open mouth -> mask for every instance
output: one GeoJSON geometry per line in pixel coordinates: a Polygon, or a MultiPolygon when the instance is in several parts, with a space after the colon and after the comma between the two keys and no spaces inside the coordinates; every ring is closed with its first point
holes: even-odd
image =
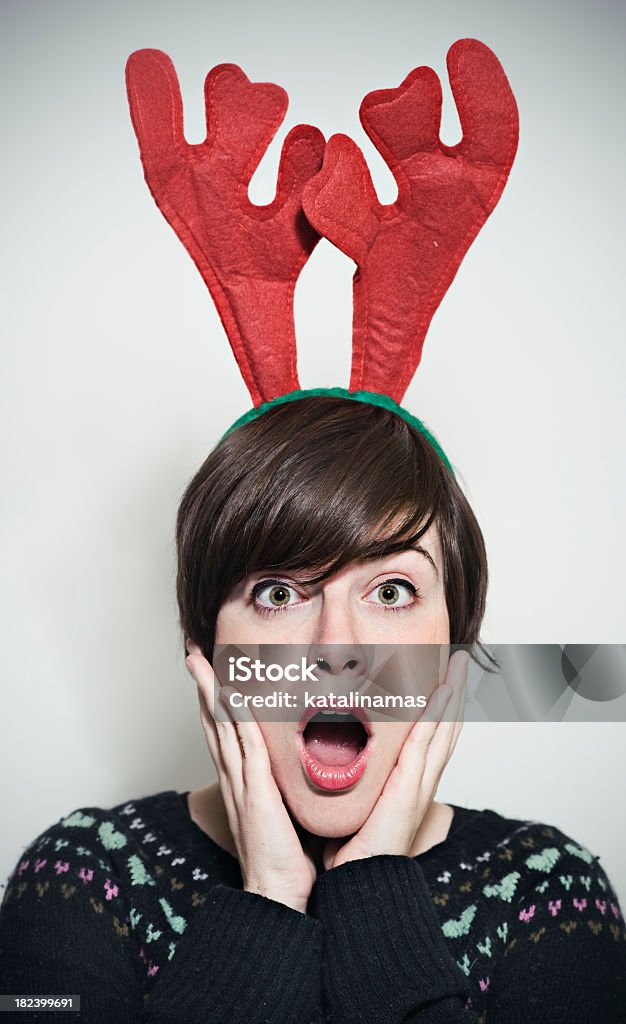
{"type": "Polygon", "coordinates": [[[304,743],[313,757],[324,766],[344,766],[351,763],[366,745],[368,737],[363,725],[352,714],[339,714],[335,712],[319,712],[308,721],[303,734],[304,743]]]}
{"type": "Polygon", "coordinates": [[[331,711],[320,711],[310,717],[300,735],[300,753],[304,768],[310,780],[322,789],[336,791],[353,785],[363,776],[371,745],[371,733],[358,718],[350,713],[342,713],[331,711]]]}

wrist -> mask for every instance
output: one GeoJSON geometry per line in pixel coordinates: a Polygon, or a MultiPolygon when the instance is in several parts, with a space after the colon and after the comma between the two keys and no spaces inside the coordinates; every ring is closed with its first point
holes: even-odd
{"type": "Polygon", "coordinates": [[[286,906],[305,915],[306,911],[307,902],[295,897],[293,897],[283,891],[274,890],[270,887],[250,882],[244,882],[244,891],[250,892],[286,906]]]}

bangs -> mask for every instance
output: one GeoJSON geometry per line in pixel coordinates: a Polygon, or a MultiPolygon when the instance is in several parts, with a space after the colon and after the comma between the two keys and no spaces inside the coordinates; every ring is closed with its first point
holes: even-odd
{"type": "Polygon", "coordinates": [[[416,446],[414,429],[385,409],[347,401],[337,410],[337,399],[329,399],[330,409],[323,409],[324,398],[298,400],[297,427],[294,431],[293,409],[282,405],[261,417],[252,436],[246,436],[246,424],[235,433],[228,459],[241,468],[214,528],[231,557],[228,572],[230,588],[248,575],[262,570],[308,572],[306,583],[316,583],[353,561],[377,558],[415,545],[439,514],[443,490],[441,483],[442,464],[426,440],[416,446]],[[233,559],[233,537],[240,554],[233,559]]]}

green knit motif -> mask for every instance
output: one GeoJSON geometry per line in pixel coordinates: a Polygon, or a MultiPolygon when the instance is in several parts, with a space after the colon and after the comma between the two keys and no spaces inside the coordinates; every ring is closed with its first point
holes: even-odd
{"type": "Polygon", "coordinates": [[[371,404],[387,409],[406,421],[424,435],[451,473],[455,477],[454,471],[450,462],[436,439],[421,420],[414,416],[388,396],[380,393],[364,390],[352,391],[339,387],[327,388],[298,389],[279,396],[252,409],[240,417],[223,435],[222,440],[240,426],[264,414],[268,409],[281,404],[307,397],[320,396],[339,397],[371,404]]]}

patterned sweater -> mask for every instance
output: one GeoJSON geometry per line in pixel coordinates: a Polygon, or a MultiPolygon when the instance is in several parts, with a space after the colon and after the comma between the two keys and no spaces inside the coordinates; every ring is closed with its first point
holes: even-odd
{"type": "Polygon", "coordinates": [[[20,1011],[22,1020],[84,1020],[98,1024],[239,1024],[314,1024],[539,1024],[626,1024],[626,931],[619,901],[597,857],[556,828],[540,822],[508,819],[491,810],[470,810],[457,806],[448,838],[417,857],[382,855],[341,865],[317,876],[306,915],[258,894],[244,892],[238,861],[209,838],[190,817],[185,793],[168,790],[108,808],[80,807],[47,829],[26,848],[8,879],[0,910],[0,994],[81,995],[80,1012],[20,1011]]]}

